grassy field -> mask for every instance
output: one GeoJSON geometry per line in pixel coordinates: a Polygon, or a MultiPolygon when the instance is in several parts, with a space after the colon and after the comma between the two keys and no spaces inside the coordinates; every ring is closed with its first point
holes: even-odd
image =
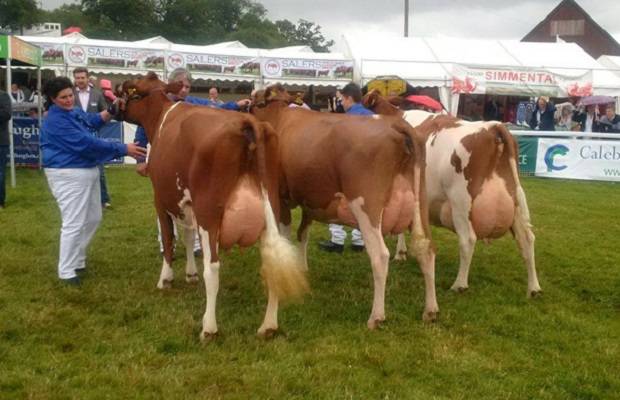
{"type": "Polygon", "coordinates": [[[205,346],[198,340],[205,299],[204,286],[184,283],[184,262],[175,262],[176,280],[171,291],[156,290],[160,266],[150,183],[127,167],[107,169],[113,209],[105,211],[104,220],[90,248],[87,274],[81,289],[61,286],[56,277],[60,215],[42,174],[37,171],[18,171],[18,189],[9,190],[6,210],[0,210],[0,399],[158,399],[162,398],[243,399],[620,399],[620,185],[524,178],[536,235],[537,268],[544,293],[541,298],[526,300],[526,271],[511,237],[486,245],[478,243],[472,266],[469,291],[459,295],[448,290],[457,272],[458,252],[456,236],[444,230],[433,230],[437,250],[437,287],[440,310],[439,322],[429,325],[422,323],[423,281],[415,261],[391,264],[386,297],[387,322],[378,332],[365,329],[372,301],[371,269],[366,255],[346,251],[344,255],[323,254],[317,248],[317,241],[327,237],[327,228],[319,224],[312,227],[309,260],[312,292],[302,304],[283,305],[280,314],[281,335],[268,342],[256,338],[266,301],[258,272],[258,253],[255,248],[224,254],[218,305],[219,339],[205,346]]]}

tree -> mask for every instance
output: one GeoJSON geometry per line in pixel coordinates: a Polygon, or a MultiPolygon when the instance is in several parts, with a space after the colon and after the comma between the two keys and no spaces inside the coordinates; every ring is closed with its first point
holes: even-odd
{"type": "Polygon", "coordinates": [[[311,47],[314,51],[321,52],[328,52],[330,47],[334,44],[334,40],[326,40],[326,39],[321,32],[321,26],[309,21],[300,18],[296,27],[290,20],[280,20],[275,23],[281,35],[286,38],[286,39],[290,45],[306,45],[311,47]]]}
{"type": "Polygon", "coordinates": [[[18,31],[23,34],[23,28],[28,28],[39,22],[40,13],[36,0],[0,0],[0,27],[7,27],[14,31],[18,31]]]}
{"type": "Polygon", "coordinates": [[[122,0],[82,0],[82,9],[87,20],[91,23],[88,29],[84,32],[91,37],[100,38],[122,40],[138,40],[155,34],[157,30],[156,7],[155,0],[134,0],[130,1],[122,0]]]}
{"type": "Polygon", "coordinates": [[[42,11],[42,18],[46,21],[60,23],[62,28],[65,29],[71,26],[79,26],[83,31],[87,30],[90,23],[84,15],[81,4],[66,4],[51,11],[42,11]]]}

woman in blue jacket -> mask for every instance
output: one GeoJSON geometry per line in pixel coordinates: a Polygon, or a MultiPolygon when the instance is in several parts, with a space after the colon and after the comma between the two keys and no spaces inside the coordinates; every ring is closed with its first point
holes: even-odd
{"type": "Polygon", "coordinates": [[[74,106],[73,86],[69,78],[59,77],[48,82],[45,88],[45,93],[51,105],[41,130],[41,146],[44,169],[50,189],[58,204],[62,219],[58,273],[60,279],[68,284],[79,285],[80,281],[77,273],[85,270],[86,250],[101,220],[102,212],[100,199],[99,172],[97,165],[109,160],[127,155],[134,157],[145,156],[146,149],[134,144],[111,143],[97,138],[91,134],[92,127],[97,129],[110,119],[115,110],[113,106],[99,113],[86,113],[74,106]]]}

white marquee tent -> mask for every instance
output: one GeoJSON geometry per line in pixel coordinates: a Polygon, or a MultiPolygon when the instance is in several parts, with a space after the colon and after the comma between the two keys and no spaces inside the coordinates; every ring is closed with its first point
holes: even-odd
{"type": "Polygon", "coordinates": [[[535,43],[506,40],[488,40],[449,38],[407,38],[372,34],[351,36],[345,35],[346,55],[355,61],[355,79],[363,84],[381,75],[396,75],[406,80],[414,87],[439,87],[441,102],[456,115],[460,93],[481,93],[535,96],[545,94],[557,97],[597,94],[620,96],[620,78],[600,64],[574,43],[535,43]]]}

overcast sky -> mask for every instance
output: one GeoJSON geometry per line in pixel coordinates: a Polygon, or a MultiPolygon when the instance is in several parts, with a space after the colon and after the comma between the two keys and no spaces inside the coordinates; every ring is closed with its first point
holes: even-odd
{"type": "MultiPolygon", "coordinates": [[[[561,1],[559,0],[410,0],[410,36],[454,36],[466,38],[483,38],[520,39],[531,30],[561,1]]],[[[341,34],[374,31],[403,35],[404,0],[259,0],[267,9],[272,20],[288,19],[294,22],[301,18],[312,21],[322,26],[322,31],[327,38],[336,40],[337,44],[333,50],[342,50],[341,34]]],[[[579,4],[606,30],[620,40],[620,0],[578,0],[579,4]]],[[[42,0],[43,9],[53,9],[62,4],[78,2],[67,0],[42,0]]]]}

